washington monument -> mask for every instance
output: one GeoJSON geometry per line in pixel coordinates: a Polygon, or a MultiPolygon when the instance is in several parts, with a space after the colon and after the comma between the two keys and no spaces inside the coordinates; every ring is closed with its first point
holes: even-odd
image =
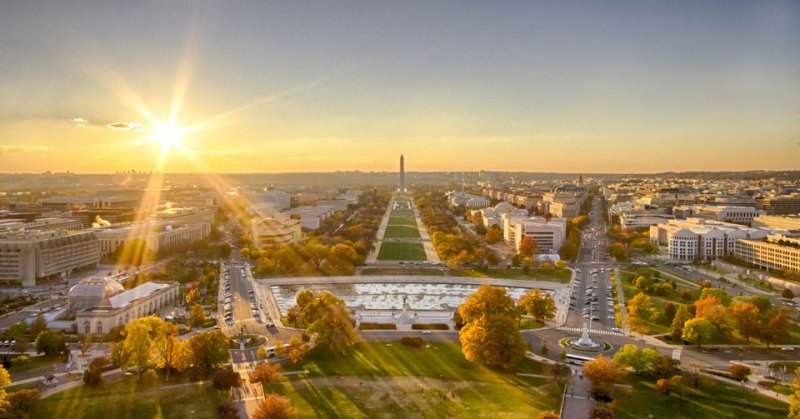
{"type": "Polygon", "coordinates": [[[404,169],[404,158],[403,154],[401,154],[400,159],[400,168],[399,177],[398,192],[403,193],[407,192],[406,191],[406,187],[404,169]]]}

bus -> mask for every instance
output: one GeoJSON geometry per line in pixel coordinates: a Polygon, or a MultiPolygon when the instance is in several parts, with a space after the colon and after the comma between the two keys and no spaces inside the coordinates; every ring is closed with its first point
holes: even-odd
{"type": "MultiPolygon", "coordinates": [[[[267,357],[273,357],[276,355],[276,351],[277,347],[275,346],[266,347],[267,357]]],[[[287,343],[282,345],[284,349],[285,350],[286,350],[291,346],[287,343]]]]}
{"type": "Polygon", "coordinates": [[[594,360],[594,358],[590,357],[572,354],[567,354],[566,357],[566,362],[570,364],[581,365],[582,365],[586,362],[594,360]]]}

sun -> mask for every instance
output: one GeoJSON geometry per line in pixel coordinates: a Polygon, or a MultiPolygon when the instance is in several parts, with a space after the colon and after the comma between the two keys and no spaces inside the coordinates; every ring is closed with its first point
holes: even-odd
{"type": "Polygon", "coordinates": [[[177,126],[173,123],[160,123],[155,125],[151,138],[152,139],[159,142],[163,148],[167,149],[174,147],[181,148],[183,147],[182,138],[185,133],[185,130],[177,126]]]}

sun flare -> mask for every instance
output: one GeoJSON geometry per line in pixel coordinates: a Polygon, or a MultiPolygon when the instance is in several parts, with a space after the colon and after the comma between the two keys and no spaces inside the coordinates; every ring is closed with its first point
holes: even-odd
{"type": "Polygon", "coordinates": [[[160,143],[163,148],[169,148],[176,147],[181,148],[183,147],[182,138],[185,133],[185,130],[177,126],[173,123],[165,123],[156,125],[150,138],[160,143]]]}

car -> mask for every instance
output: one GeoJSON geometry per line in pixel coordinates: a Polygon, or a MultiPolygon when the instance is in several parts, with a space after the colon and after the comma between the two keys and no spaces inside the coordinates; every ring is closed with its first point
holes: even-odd
{"type": "Polygon", "coordinates": [[[622,334],[623,332],[622,330],[616,327],[613,327],[611,330],[612,332],[622,334]]]}
{"type": "Polygon", "coordinates": [[[268,323],[266,326],[269,328],[273,328],[275,327],[274,323],[268,323]]]}
{"type": "Polygon", "coordinates": [[[786,346],[788,347],[784,347],[780,350],[787,352],[791,352],[795,351],[795,348],[790,346],[786,346]]]}
{"type": "Polygon", "coordinates": [[[423,329],[422,334],[430,334],[433,333],[429,330],[424,330],[423,329]]]}

